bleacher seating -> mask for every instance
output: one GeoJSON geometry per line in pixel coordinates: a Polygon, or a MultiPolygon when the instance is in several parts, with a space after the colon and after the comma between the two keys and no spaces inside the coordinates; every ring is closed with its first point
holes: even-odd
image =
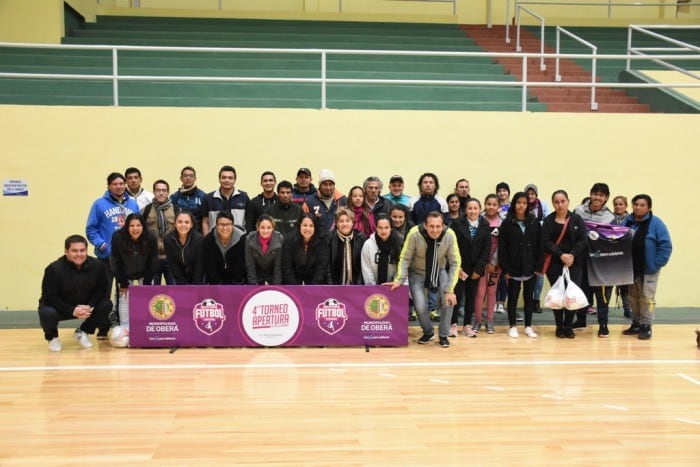
{"type": "MultiPolygon", "coordinates": [[[[96,23],[87,23],[62,39],[64,44],[263,48],[443,51],[483,51],[455,25],[434,24],[335,22],[101,16],[96,23]]],[[[320,108],[321,90],[319,83],[205,82],[180,82],[156,79],[146,81],[119,81],[119,105],[154,106],[216,106],[320,108]]],[[[320,78],[321,63],[320,54],[284,53],[245,53],[146,51],[119,51],[119,75],[252,77],[267,78],[320,78]]],[[[468,110],[521,110],[521,90],[519,86],[505,87],[393,84],[338,84],[327,86],[327,106],[331,108],[468,110]]],[[[517,81],[505,72],[503,66],[488,58],[477,57],[330,54],[327,60],[327,77],[333,79],[367,79],[517,81]]],[[[58,80],[3,78],[0,87],[0,103],[79,105],[112,105],[112,85],[110,81],[63,79],[58,80]]],[[[108,75],[112,72],[111,51],[0,48],[0,71],[108,75]]],[[[543,104],[528,102],[528,111],[544,110],[543,104]]]]}

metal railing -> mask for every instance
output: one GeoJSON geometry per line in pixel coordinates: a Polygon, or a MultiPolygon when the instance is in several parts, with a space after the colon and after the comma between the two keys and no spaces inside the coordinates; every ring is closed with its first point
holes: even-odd
{"type": "MultiPolygon", "coordinates": [[[[457,0],[395,0],[398,1],[410,1],[419,2],[442,3],[453,3],[453,15],[456,15],[457,5],[457,0]]],[[[132,8],[142,8],[140,0],[132,0],[131,5],[132,8]]],[[[343,12],[343,0],[338,0],[338,12],[341,13],[343,12]]],[[[222,11],[224,10],[223,4],[223,0],[218,0],[217,10],[222,11]]]]}
{"type": "MultiPolygon", "coordinates": [[[[593,88],[700,88],[700,83],[621,83],[528,81],[528,58],[551,59],[560,58],[587,59],[591,57],[586,54],[565,54],[458,52],[375,50],[335,49],[276,49],[254,48],[178,47],[136,46],[29,44],[11,43],[0,43],[0,47],[99,50],[111,51],[112,74],[77,74],[0,72],[0,78],[103,80],[111,81],[113,89],[113,106],[119,106],[119,83],[131,81],[211,82],[286,83],[314,83],[320,86],[321,109],[327,109],[327,85],[332,84],[383,84],[469,87],[474,86],[503,87],[521,87],[521,111],[527,111],[527,92],[529,87],[593,88]],[[318,78],[247,77],[237,76],[226,77],[216,76],[124,75],[119,72],[119,54],[123,51],[208,52],[224,53],[303,54],[318,55],[322,59],[318,78]],[[522,79],[518,81],[474,80],[439,80],[327,78],[327,58],[334,55],[430,56],[498,58],[519,58],[522,62],[522,79]]],[[[637,54],[617,55],[598,55],[597,59],[625,60],[700,60],[700,53],[692,55],[651,55],[641,56],[637,54]]]]}
{"type": "MultiPolygon", "coordinates": [[[[628,42],[627,46],[628,54],[642,56],[666,68],[682,73],[695,79],[700,81],[700,74],[694,72],[668,62],[660,58],[648,55],[647,52],[659,52],[663,53],[674,52],[684,53],[691,52],[700,53],[700,47],[657,33],[650,31],[650,29],[683,30],[693,29],[698,31],[698,36],[700,39],[700,25],[656,25],[648,26],[630,25],[628,28],[628,42]],[[633,47],[633,32],[635,31],[660,40],[666,42],[676,47],[633,47]]],[[[631,72],[631,61],[628,57],[626,64],[626,70],[631,72]]],[[[678,58],[674,56],[674,60],[678,58]]]]}
{"type": "MultiPolygon", "coordinates": [[[[561,47],[560,34],[562,33],[570,37],[583,45],[592,49],[592,61],[591,82],[595,84],[597,72],[597,63],[596,61],[597,47],[589,42],[561,27],[557,26],[556,29],[556,48],[555,71],[555,81],[561,82],[562,77],[560,73],[560,55],[561,47]]],[[[596,88],[591,86],[591,110],[597,110],[598,105],[595,99],[596,95],[596,88]]]]}
{"type": "MultiPolygon", "coordinates": [[[[556,0],[547,2],[543,1],[526,1],[515,0],[515,9],[517,10],[518,5],[562,6],[589,7],[608,7],[607,17],[611,18],[613,7],[630,7],[635,8],[657,6],[671,7],[694,6],[700,5],[699,1],[666,3],[658,2],[650,3],[644,2],[624,3],[611,0],[604,2],[586,2],[588,1],[576,2],[558,1],[556,0]]],[[[511,43],[509,32],[511,20],[510,13],[510,8],[511,0],[506,0],[506,11],[505,26],[506,30],[505,37],[505,43],[511,43]]]]}
{"type": "Polygon", "coordinates": [[[526,8],[521,6],[517,6],[516,11],[517,36],[516,43],[516,51],[521,53],[522,49],[520,42],[520,32],[521,28],[520,17],[520,12],[524,11],[532,16],[538,20],[540,24],[540,53],[542,56],[540,59],[540,70],[545,72],[546,68],[543,55],[544,54],[545,42],[545,21],[543,17],[538,15],[530,10],[526,8]]]}

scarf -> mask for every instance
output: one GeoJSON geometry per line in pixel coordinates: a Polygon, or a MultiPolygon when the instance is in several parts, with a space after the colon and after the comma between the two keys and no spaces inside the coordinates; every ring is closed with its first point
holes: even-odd
{"type": "Polygon", "coordinates": [[[388,281],[388,264],[398,264],[398,253],[401,247],[401,243],[396,232],[391,231],[389,238],[385,241],[383,240],[375,233],[374,238],[378,248],[378,251],[375,258],[375,263],[378,265],[377,284],[381,285],[388,281]]]}
{"type": "Polygon", "coordinates": [[[341,279],[341,285],[353,285],[352,254],[352,241],[354,237],[354,231],[346,236],[337,231],[336,230],[336,235],[343,243],[343,257],[341,279]]]}
{"type": "Polygon", "coordinates": [[[155,202],[153,205],[156,209],[157,223],[160,236],[161,237],[170,230],[169,227],[166,212],[172,205],[171,199],[169,199],[164,203],[157,205],[155,202]]]}
{"type": "Polygon", "coordinates": [[[445,230],[441,233],[439,237],[435,240],[430,237],[422,226],[419,227],[419,232],[423,237],[426,242],[427,246],[425,257],[426,264],[425,265],[425,286],[429,291],[434,292],[438,291],[439,281],[439,265],[438,256],[440,244],[445,234],[445,230]]]}
{"type": "Polygon", "coordinates": [[[267,252],[272,238],[272,235],[266,238],[264,238],[259,235],[258,234],[258,239],[261,246],[261,249],[264,256],[267,252]]]}
{"type": "Polygon", "coordinates": [[[541,221],[543,217],[543,211],[541,201],[537,197],[533,203],[529,203],[528,208],[529,212],[534,214],[537,219],[537,220],[541,221]]]}
{"type": "Polygon", "coordinates": [[[474,221],[467,219],[470,234],[472,238],[476,236],[478,230],[479,220],[478,218],[474,221]]]}
{"type": "Polygon", "coordinates": [[[364,206],[357,207],[353,206],[352,210],[354,214],[354,229],[358,230],[364,233],[365,235],[369,235],[375,231],[374,214],[370,211],[365,213],[364,206]]]}

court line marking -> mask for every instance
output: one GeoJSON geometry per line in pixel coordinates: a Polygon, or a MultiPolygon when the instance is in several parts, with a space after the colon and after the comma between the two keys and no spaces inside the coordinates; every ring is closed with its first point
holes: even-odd
{"type": "Polygon", "coordinates": [[[610,404],[604,404],[603,406],[610,409],[622,411],[628,411],[629,409],[627,407],[614,405],[610,404]]]}
{"type": "Polygon", "coordinates": [[[94,365],[59,365],[0,367],[0,372],[45,371],[54,371],[105,370],[109,371],[120,370],[172,370],[195,369],[199,370],[208,369],[293,369],[320,368],[428,368],[498,366],[566,366],[637,365],[700,365],[700,360],[580,360],[570,361],[529,360],[525,361],[456,361],[434,362],[383,362],[369,363],[365,362],[349,363],[289,363],[267,364],[234,363],[230,364],[209,364],[203,363],[181,364],[141,364],[127,365],[123,364],[107,365],[102,364],[94,365]]]}
{"type": "Polygon", "coordinates": [[[683,373],[677,373],[677,377],[678,376],[694,384],[699,385],[700,385],[700,381],[697,380],[683,373]]]}
{"type": "Polygon", "coordinates": [[[698,421],[682,418],[676,418],[676,420],[682,422],[696,425],[700,425],[700,421],[698,421]]]}

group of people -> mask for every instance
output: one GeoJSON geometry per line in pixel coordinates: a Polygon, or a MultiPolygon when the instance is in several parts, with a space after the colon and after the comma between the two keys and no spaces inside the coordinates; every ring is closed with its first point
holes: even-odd
{"type": "MultiPolygon", "coordinates": [[[[107,191],[91,205],[84,237],[75,234],[66,239],[64,255],[45,269],[39,311],[40,321],[51,351],[61,350],[57,327],[60,320],[77,318],[83,320],[73,337],[83,348],[92,346],[89,335],[97,332],[97,339],[105,339],[111,326],[129,329],[128,292],[131,285],[156,284],[267,284],[388,285],[393,289],[408,284],[414,313],[422,329],[419,345],[434,341],[433,319],[439,320],[438,341],[443,348],[459,333],[473,338],[483,329],[494,334],[494,315],[506,302],[510,338],[518,338],[516,305],[522,292],[525,336],[536,338],[531,315],[539,311],[544,275],[552,285],[567,267],[572,280],[596,299],[600,337],[608,337],[607,316],[612,287],[587,285],[587,221],[624,225],[636,231],[632,245],[634,283],[620,289],[633,324],[624,333],[650,339],[654,313],[654,297],[660,269],[669,261],[672,247],[669,233],[662,221],[651,213],[652,199],[643,193],[632,198],[633,212],[627,215],[625,197],[614,198],[614,213],[607,208],[609,189],[605,183],[595,183],[583,204],[570,211],[568,193],[557,189],[551,197],[552,213],[533,183],[511,197],[509,185],[503,181],[482,201],[471,196],[469,181],[461,178],[447,198],[439,196],[440,183],[435,173],[424,173],[418,179],[416,196],[405,195],[403,176],[390,177],[388,193],[382,196],[383,182],[373,175],[344,194],[336,188],[334,172],[322,169],[315,187],[308,167],[297,170],[296,183],[284,180],[278,183],[274,172],[264,171],[259,181],[263,192],[252,198],[236,187],[237,170],[226,164],[219,171],[219,188],[207,194],[196,186],[196,169],[187,165],[180,172],[181,185],[172,195],[167,180],[155,180],[152,194],[142,187],[142,173],[135,167],[107,176],[107,191]],[[87,256],[88,242],[93,245],[97,259],[87,256]],[[113,281],[117,281],[113,304],[111,294],[113,281]]],[[[574,329],[586,327],[587,310],[553,309],[557,338],[574,338],[574,329]]]]}

